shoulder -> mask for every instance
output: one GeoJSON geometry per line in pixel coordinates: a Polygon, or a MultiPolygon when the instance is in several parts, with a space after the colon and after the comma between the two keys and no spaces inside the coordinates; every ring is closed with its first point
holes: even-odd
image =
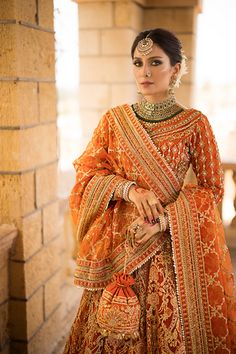
{"type": "Polygon", "coordinates": [[[184,111],[191,116],[192,120],[192,122],[196,124],[198,126],[210,126],[210,123],[206,115],[201,111],[195,108],[185,108],[184,111]]]}
{"type": "Polygon", "coordinates": [[[110,124],[114,123],[114,122],[123,118],[126,118],[131,114],[132,110],[131,106],[128,104],[121,104],[123,105],[118,105],[111,108],[105,113],[105,116],[109,123],[110,124]]]}
{"type": "Polygon", "coordinates": [[[214,136],[214,133],[210,122],[207,116],[199,110],[192,108],[192,113],[194,117],[193,119],[194,125],[194,132],[201,137],[206,136],[214,136]]]}
{"type": "Polygon", "coordinates": [[[123,104],[112,107],[106,112],[107,114],[115,112],[119,112],[128,111],[126,110],[131,108],[131,106],[129,104],[125,103],[123,104]]]}

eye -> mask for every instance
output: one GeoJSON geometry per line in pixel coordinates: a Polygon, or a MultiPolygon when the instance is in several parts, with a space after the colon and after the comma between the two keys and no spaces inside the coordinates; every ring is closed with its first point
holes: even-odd
{"type": "Polygon", "coordinates": [[[152,66],[158,66],[162,64],[162,61],[155,59],[157,60],[153,60],[151,63],[152,66]]]}
{"type": "Polygon", "coordinates": [[[137,67],[141,67],[142,65],[142,61],[140,60],[135,60],[133,61],[133,65],[135,65],[137,67]]]}

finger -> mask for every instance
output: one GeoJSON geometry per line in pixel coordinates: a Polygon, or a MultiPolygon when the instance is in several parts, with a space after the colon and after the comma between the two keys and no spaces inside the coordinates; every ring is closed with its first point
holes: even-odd
{"type": "Polygon", "coordinates": [[[142,219],[143,222],[145,216],[145,212],[144,211],[141,203],[135,203],[135,207],[136,206],[140,216],[142,219]]]}
{"type": "Polygon", "coordinates": [[[164,213],[164,209],[163,206],[162,206],[160,201],[158,200],[157,199],[156,206],[156,207],[158,211],[158,213],[163,214],[164,213]]]}
{"type": "Polygon", "coordinates": [[[157,208],[157,207],[156,203],[150,204],[148,202],[149,207],[151,211],[152,217],[152,221],[151,219],[152,224],[155,224],[156,222],[157,217],[158,219],[159,212],[157,208]]]}
{"type": "Polygon", "coordinates": [[[134,243],[138,245],[146,243],[152,236],[155,236],[153,235],[148,234],[150,233],[145,233],[145,235],[134,243]]]}
{"type": "Polygon", "coordinates": [[[139,233],[135,235],[135,243],[142,241],[145,236],[146,236],[146,232],[141,232],[143,233],[139,233]]]}
{"type": "Polygon", "coordinates": [[[152,211],[150,208],[150,207],[147,201],[143,202],[142,204],[145,215],[148,220],[149,223],[152,223],[153,218],[152,211]]]}

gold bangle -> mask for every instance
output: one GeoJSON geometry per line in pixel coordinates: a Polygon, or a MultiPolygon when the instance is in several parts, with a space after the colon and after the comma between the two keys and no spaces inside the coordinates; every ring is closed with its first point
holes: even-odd
{"type": "Polygon", "coordinates": [[[136,183],[132,181],[128,181],[123,187],[123,199],[128,202],[130,202],[129,196],[128,196],[130,188],[132,185],[136,185],[136,183]]]}
{"type": "Polygon", "coordinates": [[[159,218],[160,230],[162,232],[166,230],[166,222],[165,218],[163,214],[160,214],[158,218],[159,218]]]}

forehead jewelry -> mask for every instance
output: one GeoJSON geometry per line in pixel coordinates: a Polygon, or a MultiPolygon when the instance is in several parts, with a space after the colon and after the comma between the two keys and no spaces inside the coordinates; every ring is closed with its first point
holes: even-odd
{"type": "Polygon", "coordinates": [[[148,35],[147,34],[146,38],[143,39],[139,41],[137,45],[137,49],[140,53],[140,54],[144,56],[148,55],[152,51],[153,45],[154,44],[152,39],[148,37],[148,35]]]}

